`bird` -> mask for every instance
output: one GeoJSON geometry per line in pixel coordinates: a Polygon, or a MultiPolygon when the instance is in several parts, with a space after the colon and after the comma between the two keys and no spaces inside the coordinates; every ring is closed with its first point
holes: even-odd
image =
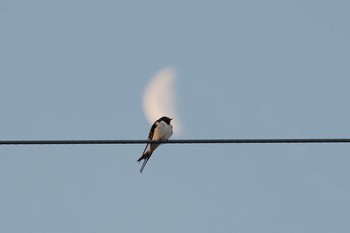
{"type": "MultiPolygon", "coordinates": [[[[150,130],[148,137],[149,140],[160,141],[165,141],[169,139],[172,136],[173,132],[173,127],[171,123],[172,118],[166,117],[168,116],[164,116],[155,121],[150,130]]],[[[143,163],[140,169],[141,174],[144,168],[151,156],[154,151],[160,144],[154,143],[148,143],[145,148],[141,156],[141,157],[136,161],[140,163],[143,159],[143,163]]]]}

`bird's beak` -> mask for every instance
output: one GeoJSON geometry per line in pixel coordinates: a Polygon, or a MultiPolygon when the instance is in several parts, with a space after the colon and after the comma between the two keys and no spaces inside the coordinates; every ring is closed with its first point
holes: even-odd
{"type": "Polygon", "coordinates": [[[172,118],[170,118],[170,121],[174,119],[172,118]]]}

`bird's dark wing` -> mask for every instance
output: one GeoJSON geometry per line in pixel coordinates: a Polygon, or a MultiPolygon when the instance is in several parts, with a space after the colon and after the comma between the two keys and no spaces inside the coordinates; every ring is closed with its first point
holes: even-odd
{"type": "MultiPolygon", "coordinates": [[[[156,126],[157,126],[156,121],[152,126],[149,133],[148,139],[151,140],[152,140],[156,126]]],[[[147,149],[148,145],[149,146],[149,142],[148,144],[147,143],[141,157],[137,160],[139,162],[144,159],[145,159],[150,155],[145,155],[145,153],[147,149]]],[[[147,163],[148,160],[147,158],[147,161],[143,161],[147,163]]],[[[143,167],[145,165],[144,163],[143,167]]]]}
{"type": "Polygon", "coordinates": [[[156,126],[157,126],[157,122],[155,122],[152,126],[149,133],[148,139],[151,140],[152,140],[156,126]]]}

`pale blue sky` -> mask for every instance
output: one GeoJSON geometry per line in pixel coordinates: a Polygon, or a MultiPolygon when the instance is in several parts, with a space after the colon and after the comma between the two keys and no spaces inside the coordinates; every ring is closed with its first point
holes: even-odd
{"type": "MultiPolygon", "coordinates": [[[[330,1],[142,1],[43,1],[1,0],[0,5],[0,107],[0,139],[146,139],[150,126],[143,113],[142,98],[144,88],[155,73],[165,67],[173,67],[177,72],[176,88],[178,112],[181,117],[184,132],[180,138],[329,138],[350,137],[349,117],[350,81],[350,1],[330,1]]],[[[350,232],[350,200],[350,145],[343,144],[267,145],[162,145],[155,153],[141,176],[136,161],[144,149],[140,145],[0,146],[0,232],[14,233],[27,232],[85,232],[242,232],[288,232],[350,232]]]]}

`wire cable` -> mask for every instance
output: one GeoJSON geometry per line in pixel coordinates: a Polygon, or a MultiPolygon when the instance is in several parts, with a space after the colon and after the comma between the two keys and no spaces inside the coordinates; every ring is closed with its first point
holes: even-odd
{"type": "Polygon", "coordinates": [[[173,140],[163,141],[141,140],[0,140],[0,145],[52,145],[75,144],[150,144],[154,143],[165,144],[256,144],[279,143],[350,143],[350,138],[322,138],[318,139],[317,138],[313,139],[191,139],[173,140]]]}

